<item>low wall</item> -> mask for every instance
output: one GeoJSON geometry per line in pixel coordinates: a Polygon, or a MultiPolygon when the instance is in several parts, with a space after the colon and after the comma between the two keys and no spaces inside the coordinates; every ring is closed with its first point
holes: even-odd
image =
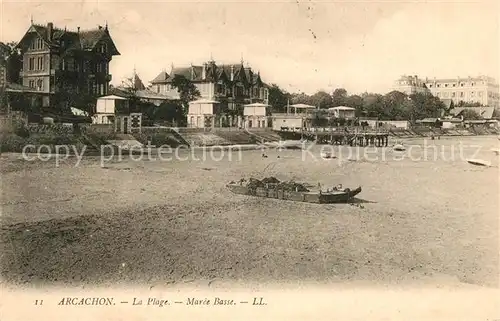
{"type": "Polygon", "coordinates": [[[112,124],[88,124],[80,127],[94,132],[103,133],[113,133],[114,131],[114,125],[112,124]]]}

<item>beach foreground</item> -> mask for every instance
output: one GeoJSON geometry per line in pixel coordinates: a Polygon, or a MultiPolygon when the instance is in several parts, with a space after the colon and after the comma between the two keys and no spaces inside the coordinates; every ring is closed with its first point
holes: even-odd
{"type": "MultiPolygon", "coordinates": [[[[200,152],[184,160],[130,160],[101,162],[98,157],[86,157],[75,168],[75,158],[69,158],[56,167],[54,161],[24,161],[17,155],[2,155],[2,189],[1,272],[3,281],[12,284],[38,284],[63,285],[136,283],[156,285],[204,282],[213,286],[220,282],[337,282],[356,281],[385,284],[425,281],[440,283],[468,283],[487,286],[498,286],[498,167],[474,167],[458,157],[450,157],[450,150],[459,140],[450,139],[428,142],[443,149],[446,158],[413,150],[413,158],[421,156],[419,160],[403,159],[388,148],[373,150],[371,159],[345,154],[336,159],[321,160],[319,145],[311,149],[318,159],[302,158],[303,150],[267,151],[264,159],[259,151],[245,151],[229,160],[227,153],[220,162],[209,157],[203,161],[200,152]],[[364,187],[355,204],[320,205],[232,195],[225,187],[226,182],[250,176],[274,176],[281,180],[293,179],[329,187],[341,184],[345,187],[364,187]]],[[[476,151],[473,146],[483,146],[476,157],[495,158],[489,149],[498,145],[496,137],[462,138],[466,156],[476,151]]]]}

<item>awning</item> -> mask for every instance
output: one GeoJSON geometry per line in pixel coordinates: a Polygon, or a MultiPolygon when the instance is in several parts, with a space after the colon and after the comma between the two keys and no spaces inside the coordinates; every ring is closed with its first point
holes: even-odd
{"type": "Polygon", "coordinates": [[[254,103],[250,104],[244,105],[244,107],[267,107],[271,106],[266,104],[260,103],[254,103]]]}
{"type": "Polygon", "coordinates": [[[297,108],[304,108],[311,109],[311,108],[315,109],[316,107],[311,105],[303,104],[293,104],[295,105],[291,105],[288,107],[297,108]]]}

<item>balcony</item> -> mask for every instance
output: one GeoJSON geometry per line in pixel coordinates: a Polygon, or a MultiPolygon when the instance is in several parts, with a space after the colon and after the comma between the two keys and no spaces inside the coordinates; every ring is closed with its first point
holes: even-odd
{"type": "Polygon", "coordinates": [[[48,76],[52,74],[52,70],[48,71],[42,70],[30,70],[26,71],[21,71],[20,73],[20,77],[35,77],[48,76]]]}

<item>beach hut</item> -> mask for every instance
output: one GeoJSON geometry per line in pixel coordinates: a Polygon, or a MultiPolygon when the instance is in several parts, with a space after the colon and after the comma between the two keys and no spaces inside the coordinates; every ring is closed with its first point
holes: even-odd
{"type": "Polygon", "coordinates": [[[189,102],[189,108],[187,117],[187,121],[188,127],[197,128],[215,127],[215,117],[217,113],[217,107],[219,102],[214,100],[204,99],[201,99],[189,102]],[[210,121],[211,125],[208,124],[210,121]]]}
{"type": "Polygon", "coordinates": [[[261,103],[253,103],[251,104],[244,105],[244,124],[246,128],[266,128],[268,125],[268,121],[267,112],[270,105],[265,104],[261,103]]]}
{"type": "Polygon", "coordinates": [[[344,106],[335,106],[337,107],[332,107],[328,109],[329,113],[334,115],[337,118],[351,119],[355,118],[355,108],[344,106]]]}
{"type": "Polygon", "coordinates": [[[92,117],[92,122],[95,124],[111,124],[114,122],[115,114],[120,113],[121,110],[124,113],[128,113],[128,100],[122,97],[114,95],[110,95],[97,98],[96,109],[96,113],[92,117]]]}
{"type": "Polygon", "coordinates": [[[310,111],[316,109],[316,107],[315,106],[299,103],[300,104],[295,104],[288,106],[294,109],[294,114],[301,113],[305,113],[308,111],[310,111]]]}

